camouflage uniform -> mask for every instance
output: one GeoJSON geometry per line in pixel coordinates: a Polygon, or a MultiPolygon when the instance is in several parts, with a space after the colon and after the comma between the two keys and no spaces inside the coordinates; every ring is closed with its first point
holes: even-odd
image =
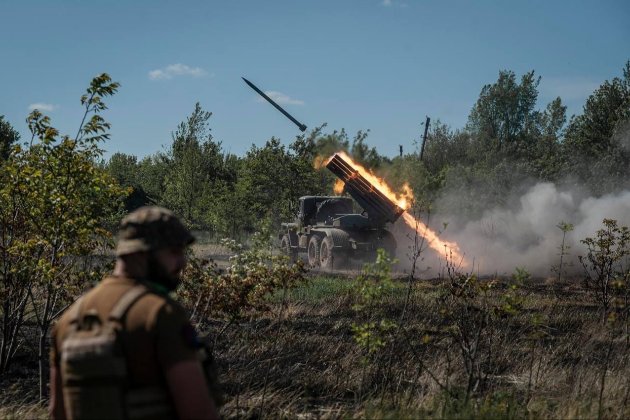
{"type": "MultiPolygon", "coordinates": [[[[63,397],[66,413],[69,417],[94,418],[103,417],[109,410],[99,402],[99,395],[90,396],[80,379],[76,385],[63,374],[63,344],[72,330],[74,321],[83,314],[90,313],[96,314],[102,323],[107,320],[118,301],[134,287],[146,288],[129,306],[121,321],[122,329],[121,342],[126,363],[125,398],[128,403],[123,412],[127,418],[171,418],[175,415],[164,374],[170,367],[179,362],[199,359],[199,345],[195,332],[183,307],[169,297],[161,287],[147,279],[107,276],[102,282],[88,292],[64,314],[53,329],[52,338],[51,364],[61,376],[63,387],[63,397]]],[[[118,257],[139,252],[149,252],[169,247],[184,247],[194,242],[194,237],[169,210],[158,207],[144,207],[127,215],[121,222],[116,253],[118,257]]]]}

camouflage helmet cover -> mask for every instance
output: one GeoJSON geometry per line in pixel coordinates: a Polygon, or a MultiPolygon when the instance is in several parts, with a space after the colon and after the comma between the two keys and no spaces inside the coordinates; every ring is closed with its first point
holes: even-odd
{"type": "Polygon", "coordinates": [[[134,211],[125,216],[120,223],[116,255],[120,256],[137,252],[150,251],[170,247],[184,247],[194,242],[195,238],[176,216],[168,209],[156,206],[145,206],[134,211]]]}

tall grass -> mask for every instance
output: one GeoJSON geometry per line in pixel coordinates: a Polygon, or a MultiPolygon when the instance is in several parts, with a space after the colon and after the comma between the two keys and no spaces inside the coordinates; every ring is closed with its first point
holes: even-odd
{"type": "MultiPolygon", "coordinates": [[[[229,325],[217,339],[215,351],[227,400],[222,412],[225,417],[293,418],[298,417],[342,418],[347,417],[385,418],[598,418],[626,418],[630,409],[630,367],[627,342],[621,334],[611,338],[610,331],[601,322],[600,309],[579,282],[569,279],[559,288],[541,279],[530,279],[517,289],[510,289],[508,279],[491,279],[497,284],[487,292],[485,306],[490,309],[504,305],[506,292],[518,295],[520,308],[508,319],[499,319],[485,338],[492,355],[479,361],[479,374],[482,379],[474,389],[468,390],[468,377],[458,344],[452,341],[451,325],[444,319],[443,306],[444,280],[415,281],[403,324],[383,337],[383,346],[368,355],[356,341],[351,328],[363,315],[355,309],[356,299],[351,276],[312,275],[308,282],[281,294],[279,290],[270,300],[271,311],[260,316],[242,319],[229,325]]],[[[45,407],[37,404],[33,384],[22,381],[0,390],[0,418],[37,418],[46,416],[45,407]]],[[[370,317],[396,319],[407,299],[405,282],[394,280],[394,287],[374,304],[370,317]]],[[[216,333],[225,326],[219,321],[212,321],[209,333],[216,333]]]]}
{"type": "MultiPolygon", "coordinates": [[[[496,289],[488,292],[488,308],[505,306],[505,292],[519,293],[521,309],[507,322],[498,321],[489,339],[493,356],[479,366],[483,379],[467,398],[467,372],[460,359],[461,350],[449,338],[448,326],[440,312],[441,281],[416,281],[402,333],[400,329],[390,331],[382,348],[368,356],[353,338],[352,326],[359,316],[353,308],[356,301],[352,291],[352,279],[339,276],[314,276],[308,284],[297,287],[286,294],[287,316],[279,330],[272,315],[240,323],[226,332],[216,348],[229,400],[223,411],[227,417],[254,414],[267,418],[303,416],[389,418],[480,418],[597,417],[600,411],[599,396],[602,390],[601,417],[623,418],[630,407],[628,385],[630,372],[625,341],[610,341],[599,320],[597,307],[576,283],[567,283],[559,291],[539,280],[531,280],[515,292],[508,288],[509,282],[498,278],[496,289]],[[539,314],[544,321],[534,325],[531,318],[539,314]],[[264,411],[258,411],[263,393],[264,376],[264,411]],[[602,369],[606,369],[605,384],[602,388],[602,369]],[[562,299],[556,303],[554,293],[560,293],[562,299]]],[[[372,308],[375,316],[395,318],[405,301],[406,284],[395,281],[395,288],[372,308]]],[[[273,300],[280,305],[277,295],[273,300]]]]}

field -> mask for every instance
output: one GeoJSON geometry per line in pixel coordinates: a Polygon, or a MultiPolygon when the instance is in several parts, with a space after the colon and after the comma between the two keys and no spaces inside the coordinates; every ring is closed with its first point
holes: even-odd
{"type": "Polygon", "coordinates": [[[402,278],[368,313],[355,311],[352,279],[318,276],[309,285],[289,292],[283,308],[279,299],[271,316],[229,327],[216,343],[216,353],[220,361],[229,402],[223,409],[226,417],[391,417],[482,417],[523,418],[556,417],[625,417],[628,406],[628,341],[616,339],[601,322],[596,308],[578,284],[568,283],[555,290],[562,296],[555,298],[552,288],[541,280],[532,281],[517,290],[522,305],[513,316],[486,317],[484,323],[478,323],[484,307],[495,309],[504,304],[505,290],[514,290],[502,281],[498,283],[482,305],[467,312],[471,319],[461,321],[470,328],[469,342],[453,330],[459,327],[442,306],[443,280],[417,281],[410,285],[402,278]],[[359,322],[389,319],[398,324],[383,334],[381,345],[371,350],[357,343],[352,327],[359,322]],[[404,309],[409,285],[411,289],[408,306],[404,309]]]}
{"type": "MultiPolygon", "coordinates": [[[[487,418],[592,417],[625,418],[628,407],[629,380],[627,322],[604,320],[590,293],[577,279],[558,284],[550,279],[489,278],[466,280],[450,277],[427,280],[396,278],[379,290],[378,298],[366,301],[356,275],[310,273],[305,284],[287,291],[279,290],[270,297],[270,311],[230,323],[212,319],[199,325],[212,338],[227,402],[221,411],[226,418],[324,418],[369,417],[487,418]]],[[[37,403],[36,363],[19,360],[12,375],[1,383],[0,418],[45,417],[45,409],[37,403]]]]}
{"type": "MultiPolygon", "coordinates": [[[[372,314],[358,313],[353,307],[356,301],[352,278],[319,275],[311,278],[309,284],[273,298],[272,311],[266,316],[229,325],[213,322],[209,324],[210,333],[215,335],[215,353],[220,365],[227,403],[223,410],[225,417],[329,417],[493,417],[512,418],[535,417],[624,417],[628,401],[627,341],[614,339],[600,321],[597,308],[579,284],[565,283],[557,300],[551,287],[541,280],[533,280],[517,290],[523,301],[519,313],[509,318],[491,320],[479,330],[484,337],[479,341],[476,355],[466,356],[457,339],[448,329],[454,327],[444,315],[442,305],[443,280],[413,281],[407,310],[402,313],[409,285],[404,278],[396,280],[394,286],[372,310],[372,314]],[[363,319],[396,319],[400,324],[385,335],[383,346],[372,352],[357,343],[352,327],[363,319]],[[477,382],[465,398],[470,375],[466,368],[467,358],[480,366],[477,382]]],[[[29,403],[37,394],[29,391],[29,385],[36,389],[36,382],[25,379],[4,390],[5,407],[1,416],[43,415],[44,411],[29,403]]],[[[506,283],[498,284],[486,303],[492,307],[501,305],[506,283]]]]}

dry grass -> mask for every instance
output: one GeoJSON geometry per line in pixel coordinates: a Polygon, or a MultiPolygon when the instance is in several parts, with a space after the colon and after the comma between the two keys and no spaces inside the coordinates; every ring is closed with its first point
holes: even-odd
{"type": "Polygon", "coordinates": [[[7,380],[0,382],[1,387],[0,396],[0,419],[44,419],[48,418],[46,402],[41,403],[37,402],[38,394],[37,371],[33,369],[31,378],[11,381],[7,380]]]}
{"type": "MultiPolygon", "coordinates": [[[[561,296],[556,300],[551,285],[541,280],[528,283],[518,290],[523,302],[517,314],[509,318],[497,318],[483,328],[484,346],[480,351],[481,380],[466,399],[467,378],[460,345],[452,336],[452,326],[441,311],[440,298],[444,290],[439,281],[413,281],[410,303],[402,321],[401,316],[407,285],[404,279],[396,280],[397,286],[376,305],[370,317],[353,309],[355,298],[350,277],[318,275],[309,285],[290,291],[284,304],[280,295],[273,297],[272,312],[264,316],[233,323],[216,339],[214,352],[219,363],[227,401],[221,412],[228,418],[593,418],[626,418],[630,407],[630,367],[628,361],[629,344],[622,334],[612,335],[586,291],[577,283],[568,283],[559,288],[561,296]],[[369,355],[353,338],[352,325],[369,319],[392,319],[401,326],[387,334],[384,347],[369,355]],[[535,329],[533,319],[542,319],[535,329]]],[[[36,403],[36,369],[16,366],[21,369],[17,378],[6,377],[0,385],[0,418],[37,418],[46,416],[45,407],[36,403]]],[[[503,289],[499,287],[487,297],[487,305],[499,304],[503,289]]],[[[226,324],[209,320],[210,334],[217,334],[226,324]]]]}
{"type": "MultiPolygon", "coordinates": [[[[308,287],[290,292],[285,310],[278,302],[269,316],[232,325],[217,341],[215,351],[221,366],[228,402],[222,411],[226,417],[275,417],[324,418],[355,417],[391,418],[408,417],[486,418],[591,417],[622,418],[628,416],[630,369],[628,365],[628,343],[620,336],[611,337],[608,327],[601,323],[597,309],[580,287],[565,284],[557,301],[550,287],[543,282],[534,282],[519,290],[524,304],[516,316],[486,327],[487,345],[482,360],[483,379],[467,400],[465,396],[466,376],[458,343],[450,337],[437,300],[441,288],[434,282],[417,282],[413,284],[411,302],[401,327],[388,335],[386,346],[370,356],[354,341],[351,325],[363,316],[354,311],[349,279],[319,277],[308,287]],[[539,335],[532,335],[534,315],[543,317],[539,335]],[[604,371],[606,374],[600,414],[599,395],[604,371]]],[[[406,286],[402,284],[378,305],[376,318],[399,320],[406,286]]]]}

